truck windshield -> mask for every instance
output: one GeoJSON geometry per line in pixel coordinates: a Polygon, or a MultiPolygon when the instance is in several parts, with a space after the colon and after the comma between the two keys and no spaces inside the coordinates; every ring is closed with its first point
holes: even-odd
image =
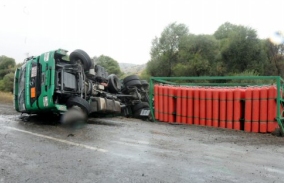
{"type": "Polygon", "coordinates": [[[25,65],[27,64],[24,64],[21,68],[20,74],[18,82],[18,97],[19,107],[19,111],[24,111],[25,109],[25,101],[24,103],[25,95],[25,77],[26,69],[25,65]]]}

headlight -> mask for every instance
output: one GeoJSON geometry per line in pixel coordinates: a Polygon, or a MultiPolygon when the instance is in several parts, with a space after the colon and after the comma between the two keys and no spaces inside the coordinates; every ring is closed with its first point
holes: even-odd
{"type": "Polygon", "coordinates": [[[46,96],[44,97],[43,98],[43,103],[46,108],[48,105],[48,97],[46,96]]]}

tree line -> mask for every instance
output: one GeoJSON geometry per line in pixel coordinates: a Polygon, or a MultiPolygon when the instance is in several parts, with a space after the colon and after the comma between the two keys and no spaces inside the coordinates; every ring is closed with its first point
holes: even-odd
{"type": "Polygon", "coordinates": [[[0,91],[11,92],[13,91],[13,85],[14,77],[14,73],[17,67],[16,63],[14,59],[6,56],[0,56],[0,91]]]}
{"type": "Polygon", "coordinates": [[[146,71],[143,73],[143,77],[156,76],[162,76],[166,77],[177,76],[216,76],[253,75],[260,75],[267,76],[274,75],[284,77],[284,44],[275,44],[268,39],[259,39],[256,30],[240,25],[236,25],[226,22],[219,27],[213,35],[203,35],[205,34],[196,35],[190,33],[188,27],[184,24],[170,23],[163,31],[160,36],[152,40],[152,47],[150,52],[151,58],[147,65],[146,71]]]}

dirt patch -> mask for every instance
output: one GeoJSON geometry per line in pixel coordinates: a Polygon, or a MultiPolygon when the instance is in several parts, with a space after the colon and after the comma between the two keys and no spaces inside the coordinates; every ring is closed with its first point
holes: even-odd
{"type": "Polygon", "coordinates": [[[13,94],[11,93],[5,92],[1,92],[0,90],[0,103],[2,104],[7,103],[8,104],[12,104],[13,102],[13,94]]]}

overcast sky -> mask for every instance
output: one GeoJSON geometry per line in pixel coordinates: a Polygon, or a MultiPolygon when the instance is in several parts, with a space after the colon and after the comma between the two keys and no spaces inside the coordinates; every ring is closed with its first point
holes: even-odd
{"type": "Polygon", "coordinates": [[[35,56],[47,51],[59,48],[67,49],[70,52],[78,48],[86,51],[91,57],[98,56],[102,54],[110,56],[119,62],[123,62],[139,64],[146,63],[150,58],[149,54],[152,40],[155,36],[159,36],[163,29],[169,24],[173,22],[183,23],[187,25],[191,33],[198,34],[213,34],[218,27],[226,21],[251,27],[256,29],[260,38],[266,38],[271,36],[275,31],[284,30],[284,0],[174,0],[67,0],[0,0],[0,55],[4,55],[15,58],[17,62],[21,62],[29,54],[35,56]]]}

